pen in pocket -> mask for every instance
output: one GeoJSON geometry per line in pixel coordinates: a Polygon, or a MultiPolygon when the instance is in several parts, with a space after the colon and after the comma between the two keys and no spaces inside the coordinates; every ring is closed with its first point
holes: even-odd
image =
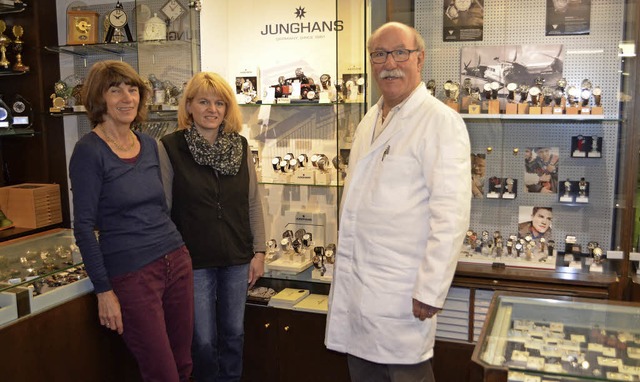
{"type": "Polygon", "coordinates": [[[386,147],[384,153],[383,151],[382,160],[383,162],[385,158],[389,153],[390,149],[390,145],[386,145],[388,146],[386,147]]]}

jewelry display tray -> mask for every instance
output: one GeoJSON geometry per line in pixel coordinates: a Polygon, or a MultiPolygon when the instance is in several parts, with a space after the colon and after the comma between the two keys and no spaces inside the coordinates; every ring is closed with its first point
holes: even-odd
{"type": "Polygon", "coordinates": [[[472,357],[474,366],[483,369],[485,374],[502,370],[507,375],[508,381],[545,381],[549,378],[554,381],[594,380],[599,381],[640,381],[640,328],[637,323],[640,316],[640,305],[624,302],[577,298],[540,298],[529,295],[501,292],[494,295],[486,321],[472,357]]]}
{"type": "Polygon", "coordinates": [[[91,292],[94,288],[91,282],[82,271],[82,260],[71,229],[59,228],[5,242],[0,244],[0,326],[9,323],[20,317],[47,309],[78,296],[91,292]],[[74,279],[68,278],[63,282],[59,280],[68,274],[83,274],[74,279]]]}

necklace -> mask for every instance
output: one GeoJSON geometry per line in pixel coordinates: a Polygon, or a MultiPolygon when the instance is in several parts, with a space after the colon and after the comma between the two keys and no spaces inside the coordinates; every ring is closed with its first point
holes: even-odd
{"type": "Polygon", "coordinates": [[[131,150],[134,146],[135,145],[135,141],[133,137],[134,133],[130,130],[129,129],[130,135],[130,143],[127,148],[121,145],[106,132],[102,125],[98,125],[99,128],[102,132],[105,137],[106,141],[111,144],[118,150],[123,152],[127,152],[131,150]]]}

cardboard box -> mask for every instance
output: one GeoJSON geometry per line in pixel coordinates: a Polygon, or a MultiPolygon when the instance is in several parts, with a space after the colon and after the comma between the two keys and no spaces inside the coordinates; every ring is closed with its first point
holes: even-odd
{"type": "Polygon", "coordinates": [[[0,207],[7,217],[12,220],[16,227],[35,228],[56,224],[62,222],[62,217],[60,193],[60,188],[58,184],[48,184],[24,183],[0,188],[0,207]]]}

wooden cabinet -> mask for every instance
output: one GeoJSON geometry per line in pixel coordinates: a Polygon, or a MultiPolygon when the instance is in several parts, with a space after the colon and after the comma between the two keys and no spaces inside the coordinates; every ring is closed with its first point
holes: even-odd
{"type": "MultiPolygon", "coordinates": [[[[23,63],[30,67],[30,71],[19,75],[3,72],[0,78],[0,87],[3,99],[7,100],[18,93],[30,103],[33,109],[33,125],[28,129],[0,129],[0,186],[31,182],[60,184],[63,220],[65,225],[69,226],[69,205],[68,201],[64,133],[61,119],[52,117],[47,110],[51,104],[49,97],[55,82],[60,78],[59,62],[42,48],[46,45],[57,44],[57,22],[51,15],[56,15],[56,0],[51,0],[27,1],[22,12],[4,13],[10,11],[3,7],[0,11],[0,19],[6,23],[7,28],[4,34],[13,40],[12,27],[18,25],[24,27],[22,59],[23,63]]],[[[15,63],[12,43],[8,49],[11,66],[15,63]]]]}
{"type": "Polygon", "coordinates": [[[349,377],[346,356],[326,349],[324,342],[324,338],[326,315],[322,314],[295,311],[248,304],[245,316],[245,336],[243,381],[248,382],[302,381],[309,382],[333,382],[350,381],[349,377]]]}
{"type": "Polygon", "coordinates": [[[98,323],[97,300],[92,293],[74,299],[42,313],[29,315],[0,329],[0,367],[3,381],[91,381],[114,382],[136,382],[141,381],[135,360],[126,347],[120,336],[113,332],[105,329],[98,323]]]}

